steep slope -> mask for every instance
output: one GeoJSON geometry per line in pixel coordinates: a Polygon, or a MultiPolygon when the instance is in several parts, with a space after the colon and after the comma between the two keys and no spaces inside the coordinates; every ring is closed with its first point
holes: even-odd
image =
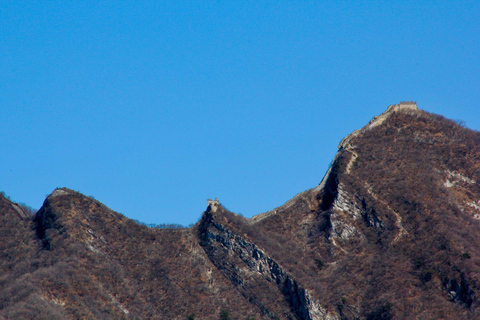
{"type": "Polygon", "coordinates": [[[215,265],[237,289],[242,296],[259,309],[263,318],[278,319],[335,319],[303,286],[301,286],[291,274],[256,244],[249,240],[244,232],[245,222],[243,218],[225,210],[217,203],[211,203],[202,218],[198,226],[198,233],[200,242],[208,256],[215,265]]]}
{"type": "Polygon", "coordinates": [[[60,319],[65,314],[57,308],[55,304],[43,300],[41,290],[36,286],[32,280],[32,273],[37,269],[40,262],[37,256],[39,248],[35,239],[35,233],[33,229],[31,220],[25,213],[19,205],[11,201],[0,194],[0,252],[1,256],[0,263],[0,319],[18,319],[33,318],[42,319],[60,319]]]}
{"type": "Polygon", "coordinates": [[[47,199],[33,220],[35,232],[41,249],[38,254],[44,265],[33,273],[32,283],[42,291],[44,300],[52,302],[63,309],[64,316],[58,318],[89,319],[180,319],[196,313],[198,317],[219,314],[223,309],[227,310],[230,303],[235,306],[236,314],[256,316],[249,303],[243,299],[209,260],[191,229],[168,230],[152,229],[142,226],[123,216],[110,210],[99,202],[68,189],[57,189],[47,199]]]}
{"type": "Polygon", "coordinates": [[[480,135],[440,116],[432,115],[420,110],[412,102],[392,106],[382,115],[373,119],[367,126],[351,134],[342,141],[331,167],[319,187],[303,193],[286,205],[251,221],[261,233],[271,235],[267,241],[259,238],[257,242],[265,247],[317,296],[327,296],[323,301],[336,308],[338,315],[345,319],[364,318],[405,318],[420,317],[428,319],[478,319],[475,296],[478,289],[480,228],[478,219],[480,192],[480,135]],[[286,252],[297,252],[296,260],[292,263],[286,252]],[[320,270],[317,276],[311,272],[316,263],[320,270]]]}
{"type": "Polygon", "coordinates": [[[479,319],[478,303],[480,261],[480,133],[466,129],[447,119],[419,110],[415,103],[405,102],[390,107],[363,128],[352,133],[342,141],[329,169],[319,186],[301,193],[281,207],[248,219],[228,211],[216,201],[210,201],[201,219],[193,228],[169,230],[146,228],[109,209],[97,201],[65,188],[55,190],[32,219],[17,205],[0,196],[0,250],[2,254],[0,286],[0,318],[17,319],[251,319],[479,319]]]}

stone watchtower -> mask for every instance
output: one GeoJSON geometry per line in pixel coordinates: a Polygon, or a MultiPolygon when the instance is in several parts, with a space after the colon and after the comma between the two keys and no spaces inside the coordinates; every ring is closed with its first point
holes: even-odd
{"type": "Polygon", "coordinates": [[[400,108],[405,109],[418,109],[417,106],[416,102],[412,101],[401,101],[399,104],[400,108]]]}
{"type": "Polygon", "coordinates": [[[209,207],[212,212],[216,212],[218,208],[220,205],[219,200],[218,202],[218,198],[215,198],[215,200],[207,199],[208,205],[207,210],[209,207]]]}

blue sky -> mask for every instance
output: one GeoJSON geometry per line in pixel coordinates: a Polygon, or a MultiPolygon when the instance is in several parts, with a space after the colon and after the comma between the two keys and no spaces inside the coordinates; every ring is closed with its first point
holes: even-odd
{"type": "Polygon", "coordinates": [[[0,134],[2,149],[0,160],[0,189],[17,201],[39,209],[45,197],[57,187],[68,187],[94,197],[113,209],[129,217],[150,223],[195,223],[207,206],[206,198],[217,198],[229,209],[248,217],[279,206],[300,192],[315,186],[320,182],[342,138],[400,100],[416,100],[420,109],[465,121],[468,127],[480,131],[480,1],[71,1],[0,1],[0,134]]]}

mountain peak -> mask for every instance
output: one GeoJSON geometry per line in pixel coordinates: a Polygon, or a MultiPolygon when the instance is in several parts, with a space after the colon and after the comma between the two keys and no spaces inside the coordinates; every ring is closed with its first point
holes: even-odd
{"type": "Polygon", "coordinates": [[[339,149],[348,147],[349,142],[350,143],[351,139],[366,131],[374,128],[382,124],[394,114],[398,112],[409,114],[416,114],[422,111],[417,107],[416,102],[410,101],[402,101],[398,104],[394,104],[389,106],[386,111],[376,116],[366,125],[362,128],[355,131],[348,135],[341,141],[339,145],[339,149]]]}
{"type": "Polygon", "coordinates": [[[189,319],[235,318],[316,320],[321,319],[390,319],[418,318],[479,319],[480,263],[480,133],[465,128],[448,119],[418,109],[415,102],[402,102],[394,105],[343,140],[326,175],[318,187],[300,193],[280,207],[248,219],[227,210],[216,200],[208,199],[208,207],[194,228],[174,230],[143,227],[93,199],[65,187],[53,191],[33,219],[20,219],[18,210],[0,197],[0,253],[0,269],[5,287],[0,294],[8,298],[0,308],[0,318],[28,318],[31,310],[53,319],[103,318],[122,319],[128,318],[189,319]]]}
{"type": "Polygon", "coordinates": [[[393,113],[397,112],[401,112],[411,114],[413,114],[420,111],[420,110],[417,106],[416,102],[410,101],[402,101],[398,104],[390,105],[387,109],[386,111],[379,115],[374,117],[367,125],[366,127],[369,129],[381,124],[390,117],[393,113]]]}
{"type": "Polygon", "coordinates": [[[72,190],[70,189],[63,187],[65,188],[58,188],[53,191],[48,197],[48,198],[53,197],[61,196],[76,193],[72,190]]]}

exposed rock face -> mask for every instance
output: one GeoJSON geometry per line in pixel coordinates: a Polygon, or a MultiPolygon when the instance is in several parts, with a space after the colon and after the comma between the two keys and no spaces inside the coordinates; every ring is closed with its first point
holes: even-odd
{"type": "Polygon", "coordinates": [[[343,139],[329,169],[319,186],[301,193],[280,207],[248,219],[227,211],[217,200],[210,200],[201,220],[191,229],[166,230],[146,228],[107,208],[99,202],[68,189],[56,189],[31,220],[19,206],[0,196],[0,262],[0,316],[9,319],[216,319],[228,317],[238,319],[480,319],[478,296],[480,267],[480,133],[466,129],[443,117],[420,111],[412,101],[391,106],[365,126],[343,139]]]}
{"type": "MultiPolygon", "coordinates": [[[[278,221],[301,221],[310,212],[303,210],[288,210],[277,217],[272,214],[258,223],[256,227],[265,229],[265,233],[289,234],[291,239],[303,237],[306,248],[296,247],[297,254],[317,259],[315,253],[319,253],[325,266],[318,277],[305,276],[305,272],[278,255],[278,260],[314,293],[330,292],[328,300],[337,307],[338,313],[342,318],[372,317],[377,316],[407,318],[419,316],[427,318],[474,318],[475,291],[472,287],[472,280],[478,287],[475,274],[479,271],[472,262],[470,252],[476,251],[474,243],[479,244],[478,223],[474,221],[478,216],[479,178],[480,135],[443,118],[421,111],[412,104],[389,106],[385,113],[373,119],[368,125],[346,137],[341,143],[332,165],[319,186],[304,193],[302,199],[318,199],[318,216],[310,222],[316,229],[290,226],[285,231],[278,227],[278,221]],[[443,298],[457,303],[445,305],[443,298]],[[463,277],[467,272],[473,277],[467,280],[463,277]],[[424,306],[421,312],[416,311],[418,305],[424,306]],[[336,277],[343,279],[340,284],[336,277]],[[426,298],[427,291],[431,301],[426,298]]],[[[287,241],[281,246],[293,245],[287,241]]],[[[282,250],[277,247],[269,251],[282,250]]],[[[302,261],[308,265],[308,258],[302,261]]]]}
{"type": "MultiPolygon", "coordinates": [[[[308,291],[301,287],[292,276],[255,244],[232,232],[224,225],[217,222],[213,211],[210,206],[202,218],[198,228],[200,243],[211,260],[252,304],[259,308],[263,316],[273,319],[280,319],[286,317],[312,320],[329,318],[336,319],[336,317],[329,315],[316,299],[311,296],[308,291]],[[261,296],[257,292],[270,292],[267,296],[261,296]],[[270,294],[281,299],[272,299],[270,294]]],[[[218,210],[215,206],[215,211],[222,213],[223,209],[218,210]]]]}

